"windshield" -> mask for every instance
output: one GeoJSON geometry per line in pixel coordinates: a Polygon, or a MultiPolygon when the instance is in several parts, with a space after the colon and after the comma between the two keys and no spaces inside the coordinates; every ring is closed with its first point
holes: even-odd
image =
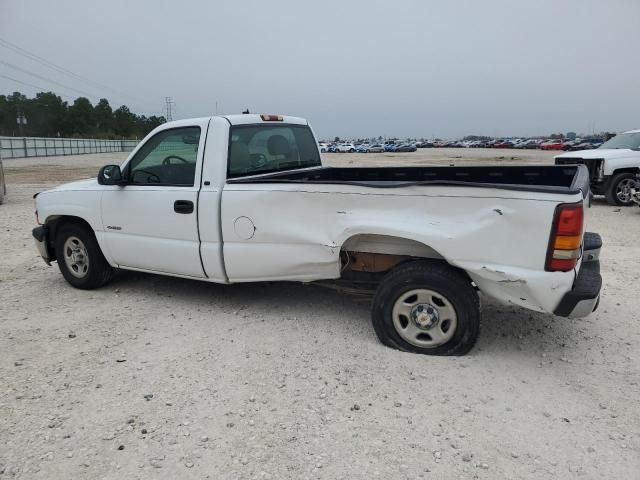
{"type": "Polygon", "coordinates": [[[640,149],[640,132],[635,132],[633,133],[623,133],[612,138],[603,144],[598,148],[602,149],[640,149]]]}
{"type": "Polygon", "coordinates": [[[321,162],[317,144],[309,127],[304,125],[286,125],[259,124],[253,125],[231,126],[228,165],[228,178],[296,169],[321,166],[321,162]]]}

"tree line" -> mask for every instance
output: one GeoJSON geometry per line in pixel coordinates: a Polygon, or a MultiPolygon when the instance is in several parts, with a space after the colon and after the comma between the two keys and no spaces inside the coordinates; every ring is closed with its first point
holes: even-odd
{"type": "Polygon", "coordinates": [[[148,116],[134,114],[125,104],[113,111],[107,99],[101,98],[95,106],[86,97],[78,97],[71,105],[53,92],[39,92],[31,99],[18,91],[10,95],[0,95],[0,136],[25,136],[81,138],[118,139],[141,138],[156,127],[167,121],[163,116],[148,116]]]}

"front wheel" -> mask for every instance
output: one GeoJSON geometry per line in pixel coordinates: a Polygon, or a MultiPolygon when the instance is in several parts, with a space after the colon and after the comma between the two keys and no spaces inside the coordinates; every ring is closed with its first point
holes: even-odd
{"type": "Polygon", "coordinates": [[[387,346],[409,352],[432,355],[464,355],[472,348],[478,338],[480,326],[480,309],[479,298],[469,279],[459,271],[443,263],[438,262],[416,261],[398,266],[385,276],[379,286],[374,299],[372,313],[373,326],[380,341],[387,346]]]}
{"type": "Polygon", "coordinates": [[[631,189],[636,186],[636,175],[633,173],[621,173],[614,176],[611,179],[605,193],[607,202],[612,205],[623,206],[630,206],[634,204],[632,197],[631,189]]]}
{"type": "Polygon", "coordinates": [[[73,223],[62,225],[58,230],[56,236],[56,257],[59,268],[66,281],[77,289],[93,289],[98,288],[107,283],[112,278],[114,270],[108,263],[102,253],[93,232],[85,226],[73,223]]]}

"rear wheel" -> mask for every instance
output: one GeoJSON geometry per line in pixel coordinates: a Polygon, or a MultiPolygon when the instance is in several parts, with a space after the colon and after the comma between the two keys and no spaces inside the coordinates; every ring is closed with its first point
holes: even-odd
{"type": "Polygon", "coordinates": [[[626,172],[618,174],[612,177],[606,190],[605,194],[607,202],[612,205],[625,206],[629,206],[633,205],[631,189],[636,185],[635,174],[626,172]]]}
{"type": "Polygon", "coordinates": [[[478,296],[470,281],[461,272],[441,262],[416,261],[398,266],[385,276],[378,288],[373,303],[372,320],[377,336],[383,344],[404,351],[432,355],[463,355],[473,347],[479,335],[480,319],[480,308],[478,296]]]}
{"type": "Polygon", "coordinates": [[[61,225],[56,234],[56,257],[59,268],[66,281],[73,286],[80,289],[95,289],[105,284],[112,278],[114,271],[103,256],[94,234],[90,229],[82,225],[74,223],[61,225]]]}

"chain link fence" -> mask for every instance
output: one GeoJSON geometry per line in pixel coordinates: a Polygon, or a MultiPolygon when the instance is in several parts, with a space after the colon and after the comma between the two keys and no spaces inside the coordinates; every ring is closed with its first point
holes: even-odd
{"type": "Polygon", "coordinates": [[[111,140],[89,139],[50,138],[34,137],[0,137],[0,158],[5,159],[31,157],[58,156],[97,153],[120,152],[127,152],[132,150],[138,144],[138,140],[111,140]]]}

